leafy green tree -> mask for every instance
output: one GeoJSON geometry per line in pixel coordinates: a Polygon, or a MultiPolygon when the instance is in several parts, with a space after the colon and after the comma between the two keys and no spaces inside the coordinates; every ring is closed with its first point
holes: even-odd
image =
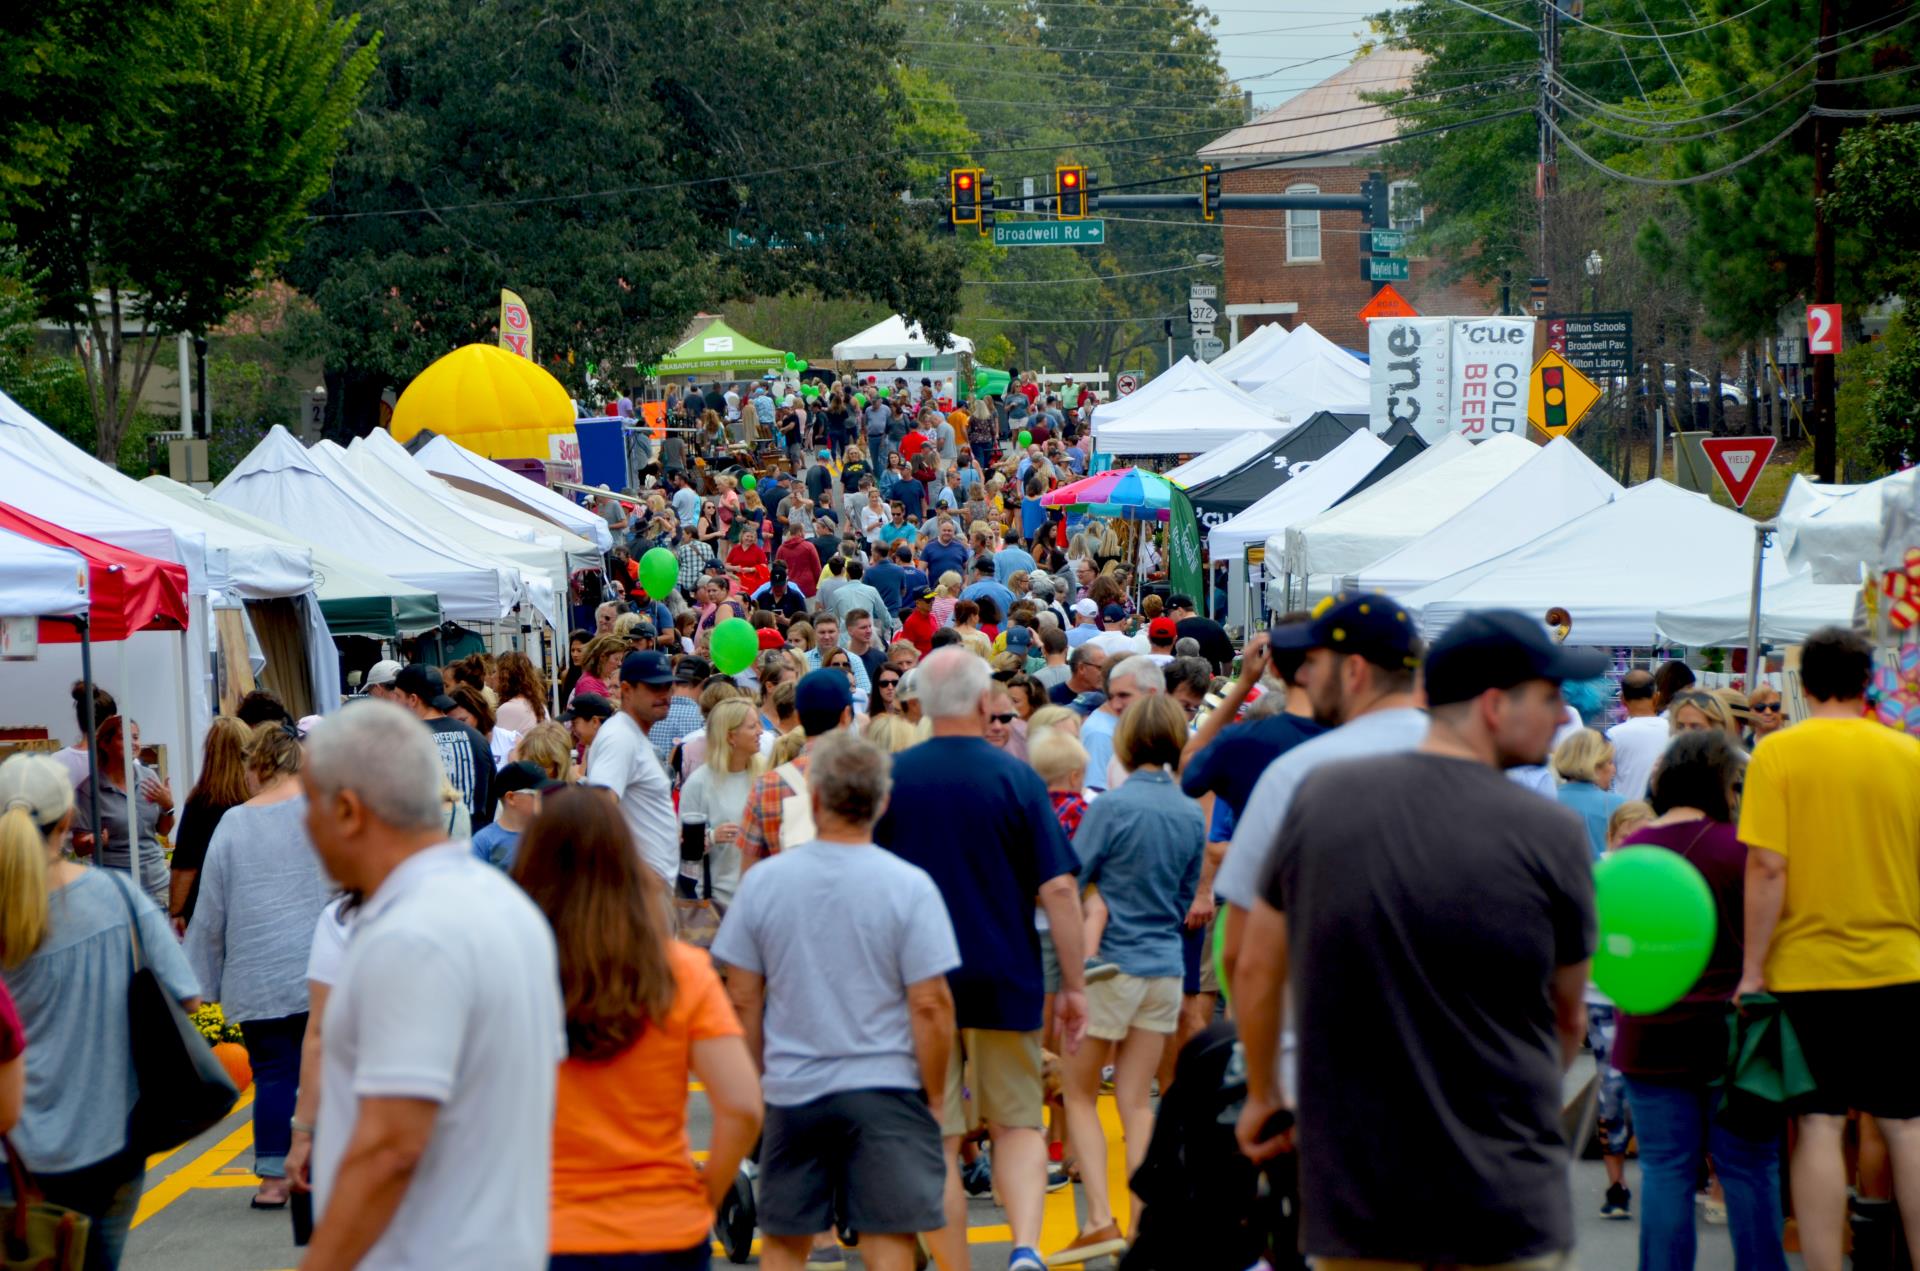
{"type": "Polygon", "coordinates": [[[172,333],[210,329],[236,307],[293,245],[311,201],[321,190],[375,56],[371,42],[349,51],[354,21],[332,19],[310,0],[183,0],[178,11],[139,33],[132,47],[118,52],[130,65],[116,87],[137,86],[140,100],[109,103],[110,127],[96,127],[77,144],[62,171],[33,185],[32,205],[15,207],[18,239],[32,268],[44,277],[43,313],[84,332],[83,363],[96,423],[95,450],[113,460],[135,417],[147,378],[172,333]]]}

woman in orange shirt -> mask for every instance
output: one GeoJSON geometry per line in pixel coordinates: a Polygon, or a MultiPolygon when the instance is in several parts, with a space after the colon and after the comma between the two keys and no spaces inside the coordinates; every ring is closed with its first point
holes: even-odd
{"type": "Polygon", "coordinates": [[[671,939],[662,887],[643,865],[616,805],[602,790],[575,786],[545,795],[542,810],[523,836],[512,874],[546,916],[557,938],[569,1053],[558,1075],[553,1146],[550,1231],[552,1271],[699,1271],[709,1266],[713,1215],[759,1131],[763,1110],[758,1077],[730,1003],[706,953],[671,939]],[[712,1113],[711,1147],[704,1171],[693,1161],[686,1125],[690,1074],[703,1082],[712,1113]]]}

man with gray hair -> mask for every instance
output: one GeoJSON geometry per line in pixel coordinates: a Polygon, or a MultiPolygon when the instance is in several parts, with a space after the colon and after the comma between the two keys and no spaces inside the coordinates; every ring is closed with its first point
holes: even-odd
{"type": "Polygon", "coordinates": [[[392,703],[355,703],[314,728],[300,775],[310,839],[331,877],[364,898],[327,1010],[319,1120],[315,1135],[311,1169],[317,1224],[305,1265],[389,1269],[462,1266],[531,1271],[547,1266],[551,1131],[557,1066],[566,1054],[554,939],[543,917],[521,890],[460,843],[447,843],[440,795],[444,777],[435,742],[423,722],[392,703]]]}
{"type": "Polygon", "coordinates": [[[837,1216],[861,1236],[862,1260],[877,1271],[904,1271],[912,1265],[915,1234],[943,1227],[945,1173],[939,1119],[955,1032],[953,999],[945,975],[961,964],[955,935],[939,890],[924,871],[873,844],[872,828],[887,803],[890,784],[887,754],[847,733],[823,735],[812,751],[807,781],[814,835],[804,848],[767,859],[745,876],[712,947],[714,956],[729,967],[728,988],[751,1051],[763,1069],[767,1114],[759,1163],[758,1224],[766,1237],[764,1265],[776,1269],[802,1267],[814,1234],[830,1230],[837,1216]],[[818,916],[831,910],[845,920],[823,925],[818,916]],[[861,903],[844,903],[856,878],[861,903]]]}
{"type": "Polygon", "coordinates": [[[1105,677],[1106,701],[1086,718],[1081,730],[1081,741],[1088,753],[1087,784],[1090,789],[1103,792],[1110,786],[1109,771],[1119,718],[1134,699],[1165,692],[1164,672],[1146,655],[1134,655],[1109,663],[1105,677]]]}
{"type": "MultiPolygon", "coordinates": [[[[919,701],[932,726],[932,737],[894,757],[891,809],[875,828],[874,841],[932,875],[958,935],[961,966],[949,975],[965,1056],[972,1061],[974,1106],[992,1136],[995,1181],[1013,1234],[1009,1271],[1040,1271],[1038,1249],[1047,1182],[1041,1040],[1044,988],[1034,914],[1036,903],[1045,910],[1062,975],[1054,1010],[1061,1048],[1077,1050],[1088,1024],[1076,858],[1066,842],[1044,783],[1034,770],[984,740],[994,685],[987,664],[960,646],[933,651],[914,671],[919,701]]],[[[961,1049],[956,1049],[945,1078],[942,1129],[946,1146],[945,1227],[928,1241],[942,1267],[967,1267],[966,1204],[956,1163],[961,1138],[970,1128],[961,1098],[961,1049]]]]}

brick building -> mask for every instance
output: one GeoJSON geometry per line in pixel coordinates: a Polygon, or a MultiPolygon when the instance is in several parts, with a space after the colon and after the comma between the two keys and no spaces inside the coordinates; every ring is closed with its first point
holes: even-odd
{"type": "MultiPolygon", "coordinates": [[[[1408,87],[1423,55],[1411,50],[1380,50],[1360,59],[1272,111],[1210,142],[1199,151],[1200,161],[1222,167],[1222,193],[1286,193],[1359,194],[1366,175],[1380,167],[1379,147],[1393,139],[1397,126],[1386,110],[1361,96],[1408,87]],[[1357,144],[1368,148],[1320,158],[1298,157],[1357,144]],[[1277,161],[1250,171],[1231,170],[1253,161],[1277,161]]],[[[1263,323],[1277,321],[1290,328],[1304,321],[1339,345],[1365,352],[1367,332],[1356,312],[1373,296],[1374,286],[1361,277],[1361,257],[1367,253],[1366,229],[1358,212],[1224,210],[1225,333],[1235,342],[1263,323]]],[[[1423,315],[1490,314],[1496,305],[1491,292],[1467,282],[1444,286],[1432,281],[1436,262],[1413,256],[1408,280],[1394,285],[1423,315]]],[[[1392,187],[1393,224],[1414,231],[1424,220],[1417,183],[1396,180],[1392,187]]]]}

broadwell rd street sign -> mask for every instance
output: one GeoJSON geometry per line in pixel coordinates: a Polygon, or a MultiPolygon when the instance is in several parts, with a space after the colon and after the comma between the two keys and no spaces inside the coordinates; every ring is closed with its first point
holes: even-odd
{"type": "Polygon", "coordinates": [[[1744,508],[1776,444],[1776,439],[1770,436],[1705,438],[1699,442],[1712,468],[1737,507],[1744,508]]]}
{"type": "Polygon", "coordinates": [[[992,241],[995,246],[1067,246],[1100,245],[1106,242],[1105,222],[1101,220],[1069,220],[1071,221],[997,223],[993,226],[992,241]]]}

